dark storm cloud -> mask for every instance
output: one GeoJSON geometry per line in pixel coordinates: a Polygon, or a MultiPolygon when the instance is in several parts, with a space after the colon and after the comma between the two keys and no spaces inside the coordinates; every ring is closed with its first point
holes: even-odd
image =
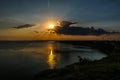
{"type": "Polygon", "coordinates": [[[108,32],[105,30],[101,28],[96,29],[93,27],[87,27],[87,28],[76,26],[73,27],[69,25],[75,24],[77,24],[72,22],[66,21],[62,21],[61,23],[60,21],[60,26],[57,26],[56,30],[54,31],[58,34],[71,35],[99,35],[108,34],[119,33],[117,32],[108,32]]]}
{"type": "Polygon", "coordinates": [[[110,33],[101,28],[97,29],[94,29],[94,27],[87,28],[81,27],[77,26],[79,27],[71,27],[67,28],[63,27],[61,28],[60,26],[60,28],[56,30],[56,33],[60,34],[69,35],[101,35],[110,33]]]}
{"type": "Polygon", "coordinates": [[[35,24],[23,24],[25,25],[20,25],[16,27],[12,27],[18,29],[27,28],[35,26],[35,24]]]}

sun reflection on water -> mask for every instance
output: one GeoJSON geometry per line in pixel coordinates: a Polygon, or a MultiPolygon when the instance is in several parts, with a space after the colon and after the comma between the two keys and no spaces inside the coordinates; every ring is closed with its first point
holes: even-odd
{"type": "Polygon", "coordinates": [[[54,69],[54,68],[56,64],[56,58],[55,60],[56,56],[53,52],[53,47],[51,45],[49,50],[51,51],[49,51],[48,60],[47,61],[50,68],[50,69],[54,69]]]}

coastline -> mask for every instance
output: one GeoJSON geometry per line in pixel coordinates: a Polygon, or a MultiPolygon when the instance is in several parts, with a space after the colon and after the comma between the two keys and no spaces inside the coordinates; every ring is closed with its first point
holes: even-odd
{"type": "MultiPolygon", "coordinates": [[[[79,61],[75,63],[67,66],[63,68],[50,70],[51,69],[45,70],[43,71],[35,75],[35,76],[33,80],[105,80],[109,79],[110,80],[118,80],[120,79],[119,75],[120,71],[120,42],[118,41],[90,41],[84,42],[86,41],[80,42],[81,41],[77,42],[72,42],[72,43],[73,44],[80,45],[78,44],[82,45],[86,45],[92,47],[90,48],[94,48],[106,53],[109,56],[100,60],[92,61],[91,61],[84,59],[81,61],[77,60],[79,61]]],[[[68,41],[68,44],[71,43],[70,41],[68,41]]],[[[62,41],[63,43],[65,42],[63,41],[62,41]]]]}

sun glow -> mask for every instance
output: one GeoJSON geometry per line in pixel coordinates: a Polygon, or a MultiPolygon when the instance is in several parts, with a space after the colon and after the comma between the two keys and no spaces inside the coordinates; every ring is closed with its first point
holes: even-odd
{"type": "Polygon", "coordinates": [[[54,24],[50,24],[49,27],[49,29],[54,29],[55,25],[54,24]]]}

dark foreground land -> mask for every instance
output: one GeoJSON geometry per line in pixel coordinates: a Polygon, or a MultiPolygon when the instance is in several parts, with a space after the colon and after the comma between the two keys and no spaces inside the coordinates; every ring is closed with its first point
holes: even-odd
{"type": "Polygon", "coordinates": [[[46,70],[39,73],[35,76],[33,80],[120,80],[120,41],[82,41],[78,42],[78,41],[73,42],[69,41],[69,42],[62,41],[63,44],[64,42],[70,44],[68,43],[72,44],[71,43],[75,45],[78,45],[91,46],[89,47],[97,49],[107,54],[109,56],[98,61],[90,61],[85,59],[79,60],[76,63],[72,64],[60,69],[46,70]]]}

